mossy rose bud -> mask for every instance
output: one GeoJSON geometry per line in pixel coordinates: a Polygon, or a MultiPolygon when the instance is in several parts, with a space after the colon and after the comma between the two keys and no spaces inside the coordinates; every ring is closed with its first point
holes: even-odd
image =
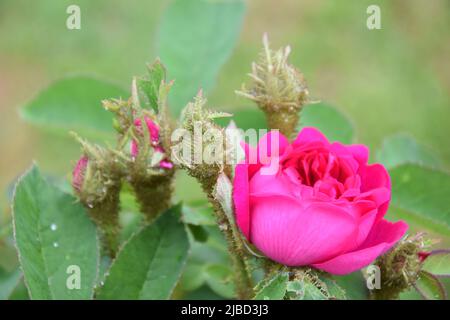
{"type": "MultiPolygon", "coordinates": [[[[154,151],[159,153],[164,154],[165,151],[162,146],[160,142],[159,131],[159,127],[150,117],[146,116],[144,118],[146,125],[149,137],[150,144],[154,151]]],[[[136,158],[139,153],[139,143],[136,139],[132,139],[131,144],[130,151],[132,158],[136,158]]],[[[162,168],[169,169],[173,168],[173,164],[167,159],[164,159],[159,162],[159,167],[162,168]]],[[[142,135],[142,122],[140,118],[138,118],[133,121],[138,133],[142,135]]]]}

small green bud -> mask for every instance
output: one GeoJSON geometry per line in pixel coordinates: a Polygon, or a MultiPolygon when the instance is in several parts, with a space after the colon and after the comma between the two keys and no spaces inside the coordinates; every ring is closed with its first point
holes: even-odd
{"type": "Polygon", "coordinates": [[[288,58],[291,50],[289,46],[273,52],[269,47],[267,34],[264,34],[263,41],[264,49],[260,57],[259,61],[252,64],[252,71],[249,75],[252,80],[251,86],[248,89],[244,84],[241,90],[236,91],[237,94],[256,102],[261,109],[265,112],[268,122],[270,129],[278,129],[287,137],[291,136],[295,131],[299,118],[299,112],[306,103],[310,102],[309,91],[303,75],[298,69],[288,63],[288,58]]]}

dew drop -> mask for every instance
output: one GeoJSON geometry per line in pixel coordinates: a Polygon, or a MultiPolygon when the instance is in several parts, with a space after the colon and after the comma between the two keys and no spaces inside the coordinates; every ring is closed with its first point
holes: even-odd
{"type": "Polygon", "coordinates": [[[52,231],[56,231],[57,229],[57,225],[54,223],[52,223],[50,227],[50,228],[52,231]]]}
{"type": "Polygon", "coordinates": [[[53,245],[53,247],[57,248],[58,246],[59,248],[59,244],[56,242],[54,242],[53,245]]]}

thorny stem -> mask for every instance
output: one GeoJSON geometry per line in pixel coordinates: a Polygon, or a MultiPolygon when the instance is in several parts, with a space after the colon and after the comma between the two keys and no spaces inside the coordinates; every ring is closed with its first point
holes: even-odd
{"type": "Polygon", "coordinates": [[[102,248],[111,258],[115,257],[118,244],[118,237],[120,229],[119,220],[119,198],[120,186],[116,185],[110,191],[107,197],[101,201],[87,206],[88,211],[91,218],[98,227],[102,248]]]}
{"type": "MultiPolygon", "coordinates": [[[[207,195],[209,201],[212,205],[214,210],[219,228],[224,235],[226,241],[229,254],[232,261],[235,286],[237,298],[241,300],[247,300],[253,298],[253,283],[250,271],[245,257],[246,253],[240,240],[234,236],[230,222],[222,208],[221,204],[217,201],[213,195],[213,191],[214,185],[206,182],[202,183],[202,187],[207,195]]],[[[217,181],[217,177],[216,179],[212,179],[209,181],[217,181]]]]}
{"type": "Polygon", "coordinates": [[[140,211],[144,214],[145,220],[148,223],[152,222],[159,214],[170,208],[173,185],[173,181],[174,171],[172,170],[166,174],[157,176],[148,177],[144,177],[137,175],[131,178],[131,183],[134,189],[136,197],[140,205],[140,211]]]}

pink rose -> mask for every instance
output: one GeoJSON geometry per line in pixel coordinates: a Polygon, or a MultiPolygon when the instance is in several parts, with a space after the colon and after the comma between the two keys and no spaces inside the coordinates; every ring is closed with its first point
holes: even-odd
{"type": "Polygon", "coordinates": [[[73,171],[72,176],[72,185],[74,189],[78,192],[80,192],[82,188],[84,181],[84,177],[85,173],[88,163],[88,157],[86,156],[82,156],[78,161],[73,171]]]}
{"type": "MultiPolygon", "coordinates": [[[[155,122],[148,117],[144,117],[147,127],[151,145],[155,151],[159,152],[164,153],[164,150],[160,144],[159,137],[159,128],[155,122]]],[[[139,151],[138,147],[138,143],[134,138],[131,142],[131,148],[130,152],[132,157],[136,157],[139,151]]],[[[173,165],[170,161],[165,159],[160,162],[160,168],[172,169],[173,165]]],[[[137,118],[134,122],[135,127],[141,132],[141,119],[137,118]]]]}
{"type": "Polygon", "coordinates": [[[344,145],[338,142],[330,143],[321,132],[313,128],[304,128],[292,144],[283,136],[274,131],[260,139],[257,150],[258,160],[256,164],[249,163],[251,148],[245,145],[247,161],[237,165],[235,172],[233,196],[236,212],[237,224],[247,239],[268,257],[282,264],[290,266],[311,266],[333,274],[347,274],[367,266],[378,257],[390,249],[405,233],[408,227],[403,221],[392,223],[383,218],[387,210],[391,195],[390,178],[385,168],[379,164],[368,165],[368,148],[363,145],[344,145]],[[276,174],[266,174],[261,170],[271,164],[262,162],[263,152],[267,152],[269,161],[277,165],[276,174]],[[270,154],[270,150],[263,150],[275,142],[278,142],[278,154],[270,154]]]}

